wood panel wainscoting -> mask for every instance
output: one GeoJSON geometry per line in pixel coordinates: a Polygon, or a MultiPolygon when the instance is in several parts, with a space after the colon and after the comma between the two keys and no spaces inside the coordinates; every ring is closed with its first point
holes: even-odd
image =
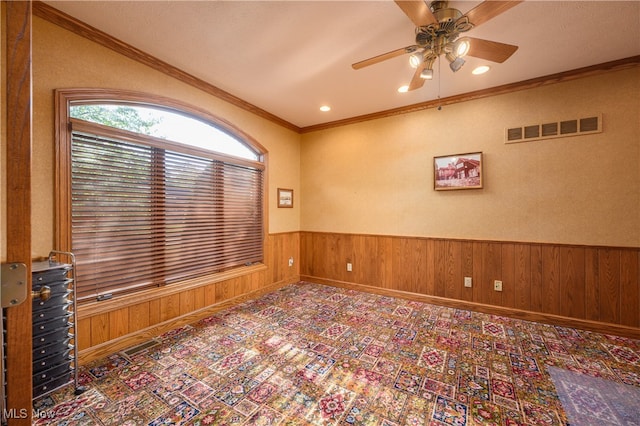
{"type": "Polygon", "coordinates": [[[597,247],[554,244],[346,234],[301,231],[267,235],[264,265],[248,267],[241,275],[220,276],[216,281],[177,288],[161,288],[154,297],[133,296],[80,305],[79,310],[78,339],[81,364],[147,341],[171,329],[195,322],[220,310],[302,280],[477,311],[631,337],[640,339],[640,248],[597,247]],[[503,292],[493,290],[493,280],[503,281],[503,292]],[[472,288],[463,287],[464,277],[472,277],[472,288]],[[294,257],[294,267],[288,267],[289,257],[294,257]],[[346,262],[352,263],[352,272],[347,271],[346,262]]]}
{"type": "Polygon", "coordinates": [[[269,234],[266,239],[264,264],[257,266],[247,266],[243,271],[217,275],[215,282],[198,280],[179,286],[170,286],[146,291],[142,294],[124,296],[106,301],[81,304],[78,309],[78,333],[79,363],[83,364],[135,345],[141,344],[169,330],[198,321],[220,310],[259,296],[289,284],[299,281],[300,245],[298,232],[269,234]],[[289,257],[294,257],[294,266],[289,267],[289,257]]]}
{"type": "Polygon", "coordinates": [[[611,334],[640,338],[640,248],[602,247],[539,243],[484,241],[472,240],[328,233],[302,231],[300,235],[301,266],[300,273],[302,280],[407,298],[454,307],[591,330],[611,334]],[[503,291],[494,291],[494,280],[502,281],[503,291]],[[472,288],[464,287],[464,277],[472,277],[472,288]],[[352,263],[352,271],[347,271],[346,263],[352,263]]]}

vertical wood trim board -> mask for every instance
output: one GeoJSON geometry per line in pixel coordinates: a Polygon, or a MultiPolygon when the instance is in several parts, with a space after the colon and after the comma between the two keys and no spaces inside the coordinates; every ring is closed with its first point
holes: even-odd
{"type": "Polygon", "coordinates": [[[6,308],[6,383],[7,409],[20,413],[20,416],[8,419],[8,425],[31,424],[32,388],[32,350],[31,346],[32,306],[30,299],[31,289],[31,168],[32,109],[31,98],[32,91],[31,44],[32,18],[30,1],[8,1],[3,5],[6,9],[6,25],[4,29],[6,36],[6,76],[6,117],[7,167],[7,207],[6,211],[7,241],[7,261],[27,264],[27,278],[26,282],[28,299],[20,305],[6,308]]]}

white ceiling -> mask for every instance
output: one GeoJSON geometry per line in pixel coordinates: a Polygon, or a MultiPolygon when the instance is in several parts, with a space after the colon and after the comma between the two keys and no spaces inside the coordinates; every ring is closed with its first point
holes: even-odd
{"type": "MultiPolygon", "coordinates": [[[[398,87],[409,82],[413,74],[406,55],[358,70],[351,69],[352,63],[399,48],[414,44],[414,25],[393,1],[128,1],[49,1],[48,4],[153,56],[301,128],[386,110],[469,92],[634,56],[640,55],[640,1],[526,1],[468,32],[469,36],[518,45],[518,51],[502,65],[468,57],[465,66],[455,75],[444,62],[440,73],[436,62],[434,80],[415,91],[402,94],[397,92],[398,87]],[[493,68],[485,75],[473,76],[470,70],[485,62],[493,68]],[[318,108],[324,104],[331,105],[331,112],[321,113],[318,108]]],[[[450,1],[449,5],[465,13],[481,2],[477,1],[450,1]]]]}

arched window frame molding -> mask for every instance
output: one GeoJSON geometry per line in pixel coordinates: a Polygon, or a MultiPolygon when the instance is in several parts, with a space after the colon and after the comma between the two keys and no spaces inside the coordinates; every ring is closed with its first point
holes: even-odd
{"type": "MultiPolygon", "coordinates": [[[[268,256],[267,252],[268,216],[268,150],[251,136],[228,121],[213,114],[206,110],[175,99],[147,93],[115,89],[89,88],[55,89],[55,245],[57,250],[70,251],[72,246],[71,239],[71,151],[70,107],[72,103],[81,104],[136,104],[182,113],[210,124],[245,144],[258,154],[258,160],[254,162],[233,157],[233,162],[261,164],[264,169],[263,190],[263,252],[266,260],[268,256]]],[[[189,280],[178,285],[171,285],[142,291],[129,298],[131,303],[138,303],[142,300],[178,293],[189,289],[268,269],[264,263],[189,280]]],[[[109,311],[116,305],[122,307],[123,302],[117,298],[111,301],[85,304],[85,308],[90,309],[92,314],[109,311]]],[[[218,158],[232,158],[221,153],[215,153],[218,158]]],[[[81,305],[79,312],[84,310],[81,305]]]]}

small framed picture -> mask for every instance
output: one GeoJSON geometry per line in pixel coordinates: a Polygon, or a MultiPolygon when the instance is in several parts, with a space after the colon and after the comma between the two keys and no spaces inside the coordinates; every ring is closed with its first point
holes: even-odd
{"type": "Polygon", "coordinates": [[[278,188],[278,208],[293,208],[293,190],[291,189],[278,188]]]}
{"type": "Polygon", "coordinates": [[[471,153],[434,157],[434,190],[477,189],[483,187],[482,152],[471,153]]]}

